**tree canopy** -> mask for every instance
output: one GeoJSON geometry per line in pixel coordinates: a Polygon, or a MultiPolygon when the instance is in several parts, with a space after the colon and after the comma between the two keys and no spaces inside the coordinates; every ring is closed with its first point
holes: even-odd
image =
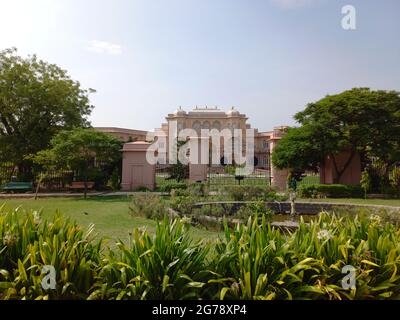
{"type": "Polygon", "coordinates": [[[49,149],[39,151],[34,158],[35,162],[46,167],[54,167],[69,168],[75,170],[83,169],[95,162],[103,164],[117,162],[121,157],[121,142],[111,135],[91,129],[78,128],[73,130],[60,132],[52,138],[49,149]]]}
{"type": "Polygon", "coordinates": [[[27,156],[35,154],[39,151],[48,148],[51,138],[60,131],[89,126],[87,118],[93,108],[89,101],[89,94],[95,90],[81,88],[80,83],[71,79],[66,71],[53,64],[48,63],[38,59],[35,55],[24,58],[18,56],[16,49],[7,49],[0,52],[0,161],[11,162],[19,166],[21,173],[30,171],[30,161],[26,160],[27,156]]]}
{"type": "Polygon", "coordinates": [[[294,170],[316,169],[327,155],[331,156],[334,161],[337,154],[345,150],[351,150],[347,164],[340,170],[335,166],[336,172],[339,180],[357,151],[363,156],[378,157],[387,163],[392,164],[400,161],[400,93],[395,91],[385,91],[381,90],[373,91],[367,88],[357,88],[335,95],[328,96],[316,102],[308,104],[305,110],[296,114],[294,118],[299,123],[301,127],[290,129],[274,151],[273,160],[274,165],[279,168],[288,168],[294,170]]]}
{"type": "Polygon", "coordinates": [[[121,142],[111,135],[90,129],[77,128],[73,130],[60,132],[52,138],[50,148],[45,150],[39,151],[34,158],[34,162],[47,168],[68,168],[77,172],[87,183],[88,174],[89,170],[96,167],[100,168],[109,167],[111,172],[117,166],[121,159],[121,142]]]}
{"type": "Polygon", "coordinates": [[[272,160],[275,167],[282,169],[290,168],[292,171],[315,170],[323,159],[323,155],[321,153],[321,147],[319,144],[318,137],[314,137],[314,132],[307,127],[299,127],[297,128],[288,128],[288,129],[284,137],[275,148],[272,154],[272,160]]]}

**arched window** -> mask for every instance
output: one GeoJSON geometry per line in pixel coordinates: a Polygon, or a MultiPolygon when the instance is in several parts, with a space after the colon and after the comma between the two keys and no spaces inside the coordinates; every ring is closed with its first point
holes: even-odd
{"type": "Polygon", "coordinates": [[[206,122],[203,122],[202,129],[210,129],[210,123],[208,121],[204,121],[206,122]]]}
{"type": "Polygon", "coordinates": [[[220,131],[221,129],[221,124],[220,122],[216,120],[217,121],[214,121],[212,125],[212,129],[216,129],[220,131]]]}
{"type": "Polygon", "coordinates": [[[193,124],[192,128],[198,133],[196,134],[200,134],[201,127],[201,123],[199,121],[195,121],[193,124]]]}

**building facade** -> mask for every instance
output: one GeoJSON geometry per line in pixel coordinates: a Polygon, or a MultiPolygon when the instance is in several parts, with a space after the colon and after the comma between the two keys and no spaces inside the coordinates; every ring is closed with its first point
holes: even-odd
{"type": "MultiPolygon", "coordinates": [[[[241,148],[244,156],[246,149],[246,130],[252,128],[247,116],[241,113],[233,107],[226,112],[216,107],[212,108],[206,107],[196,107],[190,111],[186,111],[179,107],[175,112],[167,115],[163,124],[152,132],[136,130],[115,128],[95,128],[99,131],[109,133],[125,142],[142,141],[152,142],[158,137],[162,136],[164,141],[160,146],[163,151],[159,152],[158,157],[160,163],[168,163],[169,157],[169,137],[170,131],[172,125],[176,126],[177,132],[188,129],[200,136],[202,129],[215,129],[219,131],[226,130],[241,130],[242,142],[241,148]]],[[[286,126],[275,127],[272,131],[260,131],[254,128],[254,165],[256,170],[262,170],[269,171],[269,175],[274,185],[281,189],[286,188],[286,182],[287,172],[273,168],[270,156],[274,148],[285,133],[286,126]]],[[[224,156],[224,141],[221,140],[219,153],[221,156],[219,163],[211,163],[215,166],[226,164],[226,160],[224,156]]],[[[210,153],[215,152],[211,147],[210,153]]]]}
{"type": "MultiPolygon", "coordinates": [[[[251,124],[248,123],[248,117],[238,111],[233,107],[226,112],[216,107],[212,108],[201,108],[197,107],[188,112],[179,107],[174,113],[170,114],[166,117],[166,122],[161,125],[161,127],[155,130],[155,135],[164,135],[168,144],[171,123],[175,121],[178,132],[185,129],[193,129],[200,137],[202,129],[215,129],[219,131],[226,130],[241,130],[242,134],[242,150],[244,154],[246,150],[246,129],[252,129],[251,124]]],[[[282,137],[287,127],[284,126],[275,128],[271,131],[265,132],[261,132],[254,128],[254,152],[255,156],[254,163],[257,168],[269,170],[271,166],[270,159],[270,155],[274,146],[282,137]]],[[[224,144],[221,140],[220,147],[220,152],[221,156],[220,163],[224,163],[223,154],[224,156],[224,144]]],[[[167,151],[169,146],[167,145],[167,151]]]]}
{"type": "Polygon", "coordinates": [[[98,131],[102,132],[107,133],[124,142],[128,142],[145,141],[148,134],[148,132],[146,131],[121,128],[109,127],[96,127],[95,129],[98,131]]]}

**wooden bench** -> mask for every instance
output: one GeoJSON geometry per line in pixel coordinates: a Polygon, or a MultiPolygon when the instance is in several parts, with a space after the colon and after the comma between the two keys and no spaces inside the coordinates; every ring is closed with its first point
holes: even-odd
{"type": "Polygon", "coordinates": [[[0,189],[4,191],[32,191],[33,187],[33,183],[31,182],[9,182],[1,187],[0,189]]]}
{"type": "MultiPolygon", "coordinates": [[[[77,182],[73,182],[67,186],[71,190],[84,190],[85,188],[85,182],[81,181],[75,181],[77,182]]],[[[93,182],[86,182],[87,189],[90,190],[94,188],[95,183],[93,182]]]]}

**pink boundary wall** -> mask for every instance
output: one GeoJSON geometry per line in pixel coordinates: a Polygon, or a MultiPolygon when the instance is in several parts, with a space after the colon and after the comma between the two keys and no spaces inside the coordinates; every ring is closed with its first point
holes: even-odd
{"type": "Polygon", "coordinates": [[[122,151],[123,153],[122,176],[121,189],[124,191],[133,191],[138,188],[145,187],[151,190],[155,190],[155,165],[149,164],[146,158],[146,153],[151,144],[146,142],[125,143],[122,151]]]}
{"type": "MultiPolygon", "coordinates": [[[[361,163],[360,156],[357,152],[353,158],[351,162],[347,168],[344,172],[339,181],[335,183],[351,185],[356,185],[360,184],[361,176],[361,163]]],[[[334,184],[337,177],[334,166],[333,159],[328,155],[320,169],[320,184],[334,184]]],[[[350,156],[350,151],[345,151],[335,156],[335,159],[337,164],[338,170],[342,170],[345,164],[348,160],[350,156]]]]}

